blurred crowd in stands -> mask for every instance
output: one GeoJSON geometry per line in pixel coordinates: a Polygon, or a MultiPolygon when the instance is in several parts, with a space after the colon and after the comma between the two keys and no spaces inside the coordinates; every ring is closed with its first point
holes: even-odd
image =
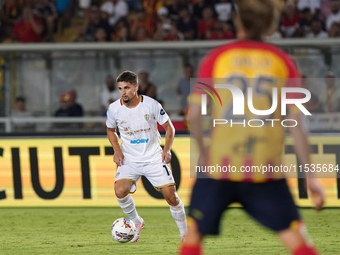
{"type": "MultiPolygon", "coordinates": [[[[120,42],[129,41],[163,41],[234,39],[236,34],[233,18],[236,11],[234,0],[85,0],[2,0],[1,12],[0,35],[2,42],[98,42],[116,41],[120,42]]],[[[305,37],[314,38],[338,37],[340,33],[340,0],[276,0],[280,15],[280,19],[276,31],[272,36],[276,38],[305,37]]]]}
{"type": "MultiPolygon", "coordinates": [[[[236,35],[236,30],[233,21],[237,8],[233,0],[65,0],[1,0],[0,38],[2,43],[23,42],[87,42],[164,41],[233,39],[236,35]]],[[[272,0],[277,2],[280,18],[272,38],[317,38],[338,37],[340,33],[340,0],[272,0]]],[[[325,113],[340,112],[340,90],[333,73],[329,71],[325,76],[323,87],[318,89],[319,94],[312,91],[312,98],[306,105],[308,111],[316,113],[325,113]]],[[[55,109],[54,116],[60,117],[86,116],[81,105],[76,102],[77,95],[76,90],[70,90],[59,96],[60,109],[55,109]]],[[[190,78],[195,78],[195,70],[190,64],[184,65],[183,76],[174,87],[180,100],[180,105],[177,114],[183,116],[187,111],[187,98],[190,92],[190,78]]],[[[109,104],[120,98],[115,82],[115,77],[108,75],[105,81],[106,86],[98,97],[100,97],[101,111],[98,115],[104,115],[109,104]]],[[[157,97],[157,85],[150,81],[148,71],[144,69],[138,73],[140,85],[138,93],[152,97],[162,102],[162,98],[157,97]]],[[[28,117],[33,115],[26,109],[24,97],[17,97],[11,116],[16,117],[28,117]]],[[[28,125],[18,124],[16,130],[27,130],[28,125]]],[[[308,80],[306,76],[303,83],[308,89],[308,80]]]]}

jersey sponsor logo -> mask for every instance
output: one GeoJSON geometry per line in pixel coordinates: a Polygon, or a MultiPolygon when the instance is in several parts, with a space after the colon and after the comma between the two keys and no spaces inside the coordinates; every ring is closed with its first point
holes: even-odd
{"type": "Polygon", "coordinates": [[[165,113],[165,112],[162,108],[160,111],[160,115],[164,115],[165,113]]]}
{"type": "Polygon", "coordinates": [[[133,135],[136,134],[143,132],[147,132],[151,130],[151,128],[148,128],[136,130],[132,130],[132,128],[128,127],[124,127],[123,129],[127,135],[131,136],[135,136],[133,135]]]}
{"type": "Polygon", "coordinates": [[[151,128],[148,128],[144,129],[135,130],[132,132],[137,133],[146,132],[151,130],[151,128]]]}
{"type": "Polygon", "coordinates": [[[149,139],[137,139],[135,140],[130,140],[131,145],[132,144],[135,144],[148,143],[149,139]]]}

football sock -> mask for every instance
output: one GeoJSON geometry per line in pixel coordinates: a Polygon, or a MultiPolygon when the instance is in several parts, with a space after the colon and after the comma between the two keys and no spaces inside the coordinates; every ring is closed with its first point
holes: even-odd
{"type": "Polygon", "coordinates": [[[186,244],[183,244],[180,250],[179,255],[200,255],[202,254],[202,250],[200,245],[195,246],[186,244]]]}
{"type": "Polygon", "coordinates": [[[180,236],[182,237],[186,234],[187,228],[186,214],[185,213],[184,206],[181,200],[179,198],[179,204],[175,206],[171,206],[170,204],[170,208],[171,214],[176,223],[178,227],[180,232],[180,236]]]}
{"type": "Polygon", "coordinates": [[[134,201],[132,197],[129,194],[123,198],[117,198],[119,204],[125,214],[136,224],[140,224],[142,223],[140,218],[135,207],[134,201]]]}
{"type": "Polygon", "coordinates": [[[317,255],[319,254],[314,247],[307,246],[303,246],[298,248],[294,251],[294,255],[317,255]]]}

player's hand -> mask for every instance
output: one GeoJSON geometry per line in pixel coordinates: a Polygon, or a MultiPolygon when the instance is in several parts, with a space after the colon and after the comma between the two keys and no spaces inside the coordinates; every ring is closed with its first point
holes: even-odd
{"type": "Polygon", "coordinates": [[[171,151],[163,151],[162,156],[162,162],[166,163],[166,164],[170,163],[171,159],[171,151]]]}
{"type": "Polygon", "coordinates": [[[309,178],[307,181],[308,188],[310,192],[311,199],[314,205],[314,209],[319,210],[321,210],[323,205],[325,201],[325,192],[324,194],[323,188],[319,180],[315,178],[309,178]]]}
{"type": "Polygon", "coordinates": [[[113,157],[113,161],[119,166],[123,165],[124,156],[122,152],[121,151],[117,151],[117,153],[116,151],[113,157]]]}

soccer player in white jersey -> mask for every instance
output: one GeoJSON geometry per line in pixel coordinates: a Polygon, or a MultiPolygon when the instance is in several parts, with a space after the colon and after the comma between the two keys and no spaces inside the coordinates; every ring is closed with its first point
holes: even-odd
{"type": "Polygon", "coordinates": [[[125,214],[136,224],[137,232],[131,242],[136,242],[139,238],[140,232],[144,225],[144,220],[138,215],[133,198],[128,194],[136,191],[138,181],[143,174],[157,190],[161,192],[169,205],[171,214],[178,226],[180,233],[181,240],[183,241],[187,226],[186,218],[183,204],[177,195],[175,188],[175,182],[168,164],[171,159],[171,147],[174,137],[175,131],[170,119],[160,104],[155,100],[149,97],[138,95],[138,79],[136,73],[129,71],[125,71],[117,77],[117,83],[118,89],[121,95],[121,99],[116,101],[109,106],[107,113],[107,122],[106,120],[108,138],[114,150],[113,160],[118,166],[115,178],[115,193],[119,204],[125,214]],[[160,147],[161,138],[157,128],[157,122],[164,127],[166,132],[164,150],[160,147]],[[118,128],[121,136],[121,145],[119,146],[116,128],[118,128]]]}

